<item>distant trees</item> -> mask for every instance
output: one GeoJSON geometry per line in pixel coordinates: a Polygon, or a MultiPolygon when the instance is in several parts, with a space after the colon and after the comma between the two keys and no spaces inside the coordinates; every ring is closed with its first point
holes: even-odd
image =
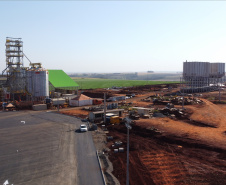
{"type": "Polygon", "coordinates": [[[74,77],[87,78],[93,78],[108,79],[112,79],[131,80],[140,80],[157,81],[157,80],[164,81],[180,81],[180,78],[181,74],[179,73],[142,73],[140,74],[136,72],[134,73],[75,73],[68,76],[74,77]]]}

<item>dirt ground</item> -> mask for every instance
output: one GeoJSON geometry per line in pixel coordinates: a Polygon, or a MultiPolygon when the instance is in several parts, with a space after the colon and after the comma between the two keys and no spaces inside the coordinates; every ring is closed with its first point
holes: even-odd
{"type": "MultiPolygon", "coordinates": [[[[198,105],[186,105],[185,110],[188,114],[187,119],[172,119],[168,117],[136,120],[130,131],[130,164],[129,168],[130,176],[129,180],[131,185],[137,185],[144,184],[149,185],[154,184],[158,185],[185,184],[201,184],[222,185],[226,184],[226,116],[226,104],[213,104],[212,102],[218,100],[219,96],[219,92],[213,92],[209,93],[203,93],[202,98],[203,103],[198,105]]],[[[123,142],[120,146],[126,150],[127,131],[125,125],[109,125],[106,136],[113,136],[113,140],[107,141],[104,135],[99,139],[95,139],[95,132],[94,135],[94,141],[101,151],[106,149],[105,155],[109,158],[113,165],[113,174],[119,180],[120,184],[126,184],[126,152],[114,153],[114,149],[119,147],[112,146],[117,141],[123,142]],[[107,148],[111,150],[106,150],[107,148]]],[[[135,92],[137,96],[134,98],[126,100],[128,102],[133,102],[133,106],[154,107],[149,101],[148,103],[140,100],[151,95],[170,93],[160,90],[166,86],[157,86],[154,88],[145,87],[121,91],[121,93],[135,92]]],[[[221,92],[221,101],[226,101],[226,93],[221,92]]],[[[181,109],[181,104],[176,107],[181,109]]],[[[92,91],[88,94],[96,93],[92,91]]],[[[78,111],[76,114],[81,114],[78,111]]],[[[165,107],[161,105],[160,107],[165,107]]]]}
{"type": "MultiPolygon", "coordinates": [[[[213,147],[206,144],[200,143],[191,138],[185,138],[174,135],[169,132],[167,133],[159,133],[134,125],[130,133],[130,184],[222,184],[222,185],[226,183],[226,173],[225,150],[221,148],[213,147]]],[[[126,184],[126,153],[113,153],[110,154],[110,159],[113,163],[114,169],[113,173],[119,180],[121,184],[126,184]]],[[[119,127],[111,128],[110,134],[117,140],[119,140],[123,143],[122,147],[126,148],[126,131],[123,125],[119,127]]]]}
{"type": "MultiPolygon", "coordinates": [[[[132,126],[132,130],[130,130],[130,184],[188,184],[212,184],[221,185],[226,184],[226,120],[225,122],[226,106],[218,104],[219,105],[214,104],[207,100],[203,99],[203,105],[190,105],[184,107],[189,111],[190,117],[190,121],[180,120],[175,120],[168,118],[162,118],[140,119],[132,126]]],[[[124,125],[116,126],[109,126],[109,135],[113,136],[114,140],[108,144],[108,145],[111,150],[109,159],[112,161],[114,168],[113,174],[118,178],[121,184],[126,184],[126,153],[113,153],[113,148],[111,146],[114,142],[120,140],[124,144],[120,147],[126,148],[126,129],[124,125]]],[[[136,103],[144,106],[148,104],[148,103],[136,101],[136,103]]]]}
{"type": "Polygon", "coordinates": [[[78,109],[64,110],[62,109],[60,112],[60,113],[68,115],[77,117],[82,118],[87,118],[89,112],[87,111],[83,111],[85,110],[78,109]]]}

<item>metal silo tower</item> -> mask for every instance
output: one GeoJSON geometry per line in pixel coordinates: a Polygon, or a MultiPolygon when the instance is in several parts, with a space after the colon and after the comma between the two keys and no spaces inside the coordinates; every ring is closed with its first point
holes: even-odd
{"type": "Polygon", "coordinates": [[[25,92],[26,80],[26,68],[23,67],[23,43],[21,39],[22,38],[15,38],[7,37],[6,40],[6,45],[5,43],[6,49],[5,51],[6,55],[6,69],[2,71],[3,75],[5,72],[7,76],[7,81],[8,91],[12,94],[19,93],[23,93],[25,92]]]}

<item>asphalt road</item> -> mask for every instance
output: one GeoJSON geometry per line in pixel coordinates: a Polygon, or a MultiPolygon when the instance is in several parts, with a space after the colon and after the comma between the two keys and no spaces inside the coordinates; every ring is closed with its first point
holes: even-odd
{"type": "Polygon", "coordinates": [[[0,184],[4,184],[7,180],[10,184],[19,185],[30,184],[35,185],[48,184],[57,185],[55,184],[80,185],[101,185],[103,182],[96,155],[95,147],[92,138],[91,132],[82,133],[76,132],[82,122],[76,118],[51,112],[20,111],[16,112],[0,112],[0,184]]]}
{"type": "Polygon", "coordinates": [[[76,147],[77,145],[77,158],[81,160],[78,160],[78,173],[79,185],[83,185],[94,184],[99,185],[103,184],[103,180],[100,178],[101,176],[99,164],[98,165],[96,153],[93,151],[96,151],[95,147],[93,143],[92,136],[90,132],[83,133],[79,133],[78,131],[79,137],[75,138],[77,139],[76,147]]]}

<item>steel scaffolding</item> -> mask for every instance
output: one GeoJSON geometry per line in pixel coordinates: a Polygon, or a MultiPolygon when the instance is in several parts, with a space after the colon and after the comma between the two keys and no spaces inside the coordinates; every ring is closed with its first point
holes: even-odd
{"type": "Polygon", "coordinates": [[[215,91],[219,90],[220,86],[226,82],[226,80],[225,75],[224,77],[218,78],[200,77],[181,77],[180,80],[180,86],[181,92],[188,93],[197,93],[204,92],[215,91]]]}
{"type": "Polygon", "coordinates": [[[15,38],[7,37],[6,40],[6,45],[5,43],[6,49],[5,51],[6,55],[6,67],[2,72],[3,76],[5,73],[7,77],[7,82],[6,82],[8,87],[8,91],[13,94],[16,93],[23,93],[25,92],[26,80],[26,68],[23,67],[23,43],[21,39],[22,38],[15,38]]]}

